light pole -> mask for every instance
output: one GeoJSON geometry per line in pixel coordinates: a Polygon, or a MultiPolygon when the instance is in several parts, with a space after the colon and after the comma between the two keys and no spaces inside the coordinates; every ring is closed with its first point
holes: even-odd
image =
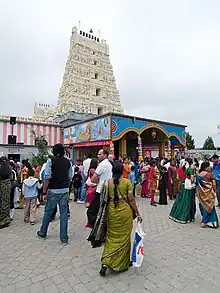
{"type": "MultiPolygon", "coordinates": [[[[217,125],[218,133],[219,136],[220,134],[220,125],[217,125]]],[[[217,152],[217,145],[216,147],[216,154],[217,152]]]]}

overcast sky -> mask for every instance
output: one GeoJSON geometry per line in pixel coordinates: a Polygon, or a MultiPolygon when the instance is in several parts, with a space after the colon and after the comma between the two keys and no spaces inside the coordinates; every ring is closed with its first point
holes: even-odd
{"type": "Polygon", "coordinates": [[[81,21],[81,27],[86,30],[92,28],[96,32],[100,29],[102,38],[106,39],[110,46],[111,59],[121,97],[121,101],[127,114],[183,123],[189,125],[188,129],[196,139],[197,146],[201,146],[208,135],[212,135],[216,143],[220,146],[220,135],[218,135],[217,126],[220,122],[220,0],[113,0],[109,1],[99,0],[0,0],[0,88],[1,92],[0,101],[0,114],[28,116],[32,115],[35,101],[56,104],[68,55],[69,43],[72,27],[81,21]]]}

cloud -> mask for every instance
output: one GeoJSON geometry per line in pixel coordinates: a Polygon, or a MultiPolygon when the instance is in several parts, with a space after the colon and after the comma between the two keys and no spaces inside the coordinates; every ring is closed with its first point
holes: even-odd
{"type": "Polygon", "coordinates": [[[171,0],[140,0],[134,1],[130,0],[112,1],[107,6],[105,1],[97,0],[92,2],[88,0],[79,2],[68,0],[40,0],[36,1],[22,0],[2,0],[0,14],[0,35],[1,39],[0,54],[0,84],[1,94],[0,98],[2,114],[32,116],[34,102],[38,101],[56,104],[68,54],[71,29],[81,19],[81,26],[86,30],[92,28],[97,32],[100,28],[102,37],[106,39],[110,45],[111,59],[122,103],[128,114],[188,124],[190,131],[195,138],[199,147],[208,135],[212,135],[220,146],[220,138],[217,134],[217,125],[219,124],[220,92],[219,82],[220,78],[220,42],[219,38],[220,22],[218,12],[220,8],[220,1],[190,0],[181,1],[171,0]]]}

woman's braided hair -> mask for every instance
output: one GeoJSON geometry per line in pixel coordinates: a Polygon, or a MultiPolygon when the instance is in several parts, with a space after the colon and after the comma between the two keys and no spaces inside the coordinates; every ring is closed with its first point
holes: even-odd
{"type": "Polygon", "coordinates": [[[120,182],[120,179],[123,173],[123,166],[121,162],[115,162],[113,168],[112,173],[113,171],[113,175],[114,191],[114,201],[115,209],[118,205],[119,200],[118,191],[118,186],[120,182]]]}

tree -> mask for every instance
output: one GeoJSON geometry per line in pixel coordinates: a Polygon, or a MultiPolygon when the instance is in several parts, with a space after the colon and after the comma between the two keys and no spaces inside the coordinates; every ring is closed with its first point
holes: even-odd
{"type": "Polygon", "coordinates": [[[212,138],[213,137],[208,136],[204,143],[203,148],[205,150],[215,150],[216,148],[214,144],[214,142],[212,138]]]}
{"type": "Polygon", "coordinates": [[[46,136],[41,135],[37,135],[35,131],[31,130],[31,135],[35,141],[36,147],[37,145],[38,152],[35,156],[35,154],[32,154],[32,158],[30,159],[32,164],[33,165],[37,165],[41,166],[47,161],[48,157],[50,154],[49,149],[47,145],[47,141],[45,137],[46,136]]]}
{"type": "Polygon", "coordinates": [[[186,139],[186,146],[188,150],[195,149],[195,142],[193,137],[191,136],[189,132],[186,132],[186,137],[185,135],[186,139]]]}

